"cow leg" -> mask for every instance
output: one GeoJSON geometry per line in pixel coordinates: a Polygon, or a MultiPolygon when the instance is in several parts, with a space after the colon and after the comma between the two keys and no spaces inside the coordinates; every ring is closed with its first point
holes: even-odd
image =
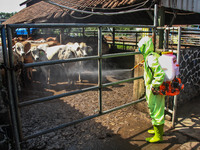
{"type": "Polygon", "coordinates": [[[21,78],[21,70],[17,70],[19,71],[15,72],[16,76],[16,79],[17,89],[19,92],[22,91],[21,86],[22,83],[21,78]]]}
{"type": "Polygon", "coordinates": [[[47,71],[47,84],[50,84],[50,68],[48,66],[47,71]]]}
{"type": "Polygon", "coordinates": [[[49,84],[49,82],[50,72],[48,68],[44,66],[40,67],[42,72],[45,77],[45,84],[49,84]]]}
{"type": "Polygon", "coordinates": [[[82,83],[81,76],[81,72],[79,72],[78,75],[78,80],[81,84],[82,83]]]}
{"type": "Polygon", "coordinates": [[[29,80],[32,80],[32,68],[27,68],[27,76],[29,80]]]}

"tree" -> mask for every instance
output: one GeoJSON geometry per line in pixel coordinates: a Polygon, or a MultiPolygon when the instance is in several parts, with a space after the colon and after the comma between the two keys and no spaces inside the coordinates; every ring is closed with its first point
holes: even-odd
{"type": "Polygon", "coordinates": [[[0,19],[7,19],[14,15],[15,14],[17,13],[15,12],[10,13],[0,12],[0,19]]]}

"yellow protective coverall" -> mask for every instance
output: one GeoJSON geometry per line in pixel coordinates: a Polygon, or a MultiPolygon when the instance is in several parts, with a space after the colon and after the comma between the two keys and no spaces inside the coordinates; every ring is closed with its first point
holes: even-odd
{"type": "Polygon", "coordinates": [[[150,138],[146,138],[147,141],[150,142],[157,142],[162,141],[163,130],[164,122],[165,122],[164,117],[165,100],[165,96],[161,95],[154,95],[152,91],[152,88],[157,88],[163,83],[165,76],[165,74],[158,62],[158,57],[160,56],[156,53],[152,51],[154,51],[154,45],[152,41],[152,38],[148,37],[143,37],[138,44],[139,50],[142,54],[144,58],[144,78],[146,89],[146,98],[148,105],[152,122],[154,129],[155,136],[150,138]],[[161,130],[160,133],[162,135],[158,135],[158,137],[154,137],[156,136],[156,130],[161,130]]]}

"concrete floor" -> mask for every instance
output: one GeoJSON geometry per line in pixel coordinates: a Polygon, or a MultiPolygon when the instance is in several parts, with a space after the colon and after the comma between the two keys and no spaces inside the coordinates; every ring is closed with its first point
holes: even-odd
{"type": "MultiPolygon", "coordinates": [[[[122,126],[118,134],[120,134],[120,138],[124,140],[119,141],[118,139],[113,137],[113,140],[109,142],[109,145],[115,145],[115,147],[114,148],[110,146],[106,145],[106,150],[108,149],[127,150],[136,150],[134,149],[143,150],[200,150],[200,97],[197,97],[188,103],[184,105],[179,107],[177,111],[177,120],[175,124],[175,128],[173,130],[171,127],[171,122],[167,121],[166,121],[164,129],[165,131],[164,137],[164,141],[161,143],[147,143],[144,138],[151,136],[151,135],[147,133],[147,130],[151,128],[151,124],[150,120],[145,123],[139,121],[140,125],[136,127],[135,124],[129,124],[129,126],[122,126]],[[140,127],[140,130],[135,129],[140,127]]],[[[130,119],[129,122],[133,122],[130,119]]]]}
{"type": "Polygon", "coordinates": [[[171,125],[171,122],[167,121],[166,120],[165,127],[165,132],[164,141],[163,143],[155,144],[147,144],[143,147],[140,149],[149,150],[161,150],[165,149],[166,150],[170,149],[171,150],[175,149],[182,150],[200,150],[200,97],[197,97],[182,106],[178,107],[177,112],[177,120],[175,124],[175,128],[174,129],[170,129],[171,125]]]}

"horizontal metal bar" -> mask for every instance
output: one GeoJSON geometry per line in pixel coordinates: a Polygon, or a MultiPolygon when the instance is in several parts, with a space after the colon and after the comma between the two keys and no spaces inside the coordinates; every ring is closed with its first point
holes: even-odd
{"type": "MultiPolygon", "coordinates": [[[[183,34],[200,34],[200,30],[196,29],[191,29],[183,28],[185,29],[180,32],[183,34]]],[[[157,27],[158,30],[166,30],[164,29],[168,30],[171,30],[170,33],[178,34],[178,27],[157,27]],[[171,31],[174,30],[176,31],[171,31]]]]}
{"type": "Polygon", "coordinates": [[[170,109],[165,107],[165,110],[170,113],[173,114],[173,111],[170,109]]]}
{"type": "Polygon", "coordinates": [[[164,29],[169,30],[178,30],[178,27],[157,27],[158,30],[166,30],[164,29]]]}
{"type": "Polygon", "coordinates": [[[60,129],[65,128],[67,127],[81,122],[92,119],[101,115],[97,114],[94,114],[96,115],[89,116],[78,120],[73,121],[68,123],[62,124],[53,128],[41,131],[28,136],[25,136],[23,139],[24,141],[29,139],[37,137],[41,135],[46,134],[51,132],[56,131],[60,129]]]}
{"type": "MultiPolygon", "coordinates": [[[[141,31],[127,30],[126,31],[120,30],[115,30],[115,33],[153,33],[150,31],[141,31]]],[[[113,31],[102,30],[104,31],[102,31],[103,33],[108,32],[109,33],[113,31]]],[[[84,31],[87,33],[88,32],[96,32],[94,31],[86,31],[88,30],[84,31]]]]}
{"type": "MultiPolygon", "coordinates": [[[[45,61],[30,63],[24,64],[23,68],[34,67],[48,65],[53,65],[55,64],[66,63],[79,61],[83,61],[90,60],[98,59],[101,57],[97,56],[90,56],[88,57],[74,58],[62,60],[57,60],[45,61]]],[[[125,53],[120,53],[108,54],[102,55],[102,59],[109,58],[117,57],[128,56],[138,54],[142,54],[139,52],[127,52],[125,53]]]]}
{"type": "Polygon", "coordinates": [[[200,32],[200,29],[185,28],[183,26],[181,29],[185,31],[195,31],[200,32]]]}
{"type": "Polygon", "coordinates": [[[122,83],[133,81],[138,79],[142,79],[144,77],[142,76],[138,76],[140,77],[131,78],[123,80],[122,80],[115,82],[103,84],[102,85],[103,89],[105,87],[111,86],[122,83]]]}
{"type": "Polygon", "coordinates": [[[48,65],[51,65],[64,63],[73,62],[79,61],[92,60],[100,58],[97,56],[90,56],[88,57],[73,58],[70,59],[56,60],[43,61],[39,62],[30,63],[24,64],[23,68],[24,66],[24,68],[33,67],[48,65]]]}
{"type": "MultiPolygon", "coordinates": [[[[181,34],[195,34],[200,35],[200,31],[196,32],[198,31],[182,31],[181,34]]],[[[178,34],[178,33],[177,32],[177,34],[178,34]]]]}
{"type": "MultiPolygon", "coordinates": [[[[200,31],[196,32],[197,31],[182,31],[181,34],[186,34],[184,35],[189,34],[195,34],[199,35],[200,33],[200,31]]],[[[178,31],[170,31],[170,33],[178,35],[178,31]]]]}
{"type": "Polygon", "coordinates": [[[123,105],[119,106],[109,110],[105,111],[103,111],[103,114],[106,114],[120,109],[124,108],[133,104],[135,104],[143,101],[147,98],[143,97],[145,98],[139,99],[137,100],[123,105]]]}
{"type": "Polygon", "coordinates": [[[75,27],[101,27],[99,26],[104,27],[126,27],[143,28],[154,28],[154,26],[152,25],[135,25],[119,24],[92,24],[76,23],[43,23],[39,24],[8,24],[6,25],[12,28],[29,28],[33,27],[38,28],[58,28],[75,27]]]}
{"type": "Polygon", "coordinates": [[[109,113],[123,108],[143,101],[147,98],[143,98],[138,100],[122,105],[118,107],[116,107],[112,109],[105,111],[104,111],[101,113],[93,115],[77,120],[67,123],[62,124],[53,128],[41,131],[31,135],[27,136],[24,137],[23,140],[27,140],[41,135],[46,134],[51,132],[56,131],[60,129],[65,128],[71,125],[72,125],[85,121],[92,119],[96,117],[98,117],[109,113]]]}
{"type": "Polygon", "coordinates": [[[142,54],[139,52],[127,52],[125,53],[118,53],[110,54],[102,55],[103,60],[104,59],[118,57],[129,56],[138,54],[142,54]]]}
{"type": "MultiPolygon", "coordinates": [[[[19,105],[19,107],[23,107],[34,104],[48,101],[55,99],[61,98],[63,97],[72,95],[81,93],[86,92],[92,90],[99,89],[99,87],[98,86],[94,86],[92,87],[86,88],[79,90],[74,91],[61,94],[57,95],[44,97],[42,98],[34,99],[32,100],[19,103],[18,107],[19,105]]],[[[132,78],[123,80],[116,82],[109,83],[103,84],[102,83],[102,87],[105,87],[114,85],[122,83],[131,81],[143,78],[143,76],[139,76],[141,77],[132,78]]]]}
{"type": "Polygon", "coordinates": [[[52,96],[43,97],[43,98],[34,99],[32,100],[19,103],[19,105],[17,106],[22,107],[38,103],[49,101],[55,99],[61,98],[63,97],[72,95],[81,93],[93,90],[99,89],[99,88],[98,86],[94,86],[92,87],[86,88],[79,90],[74,91],[65,93],[52,96]]]}

